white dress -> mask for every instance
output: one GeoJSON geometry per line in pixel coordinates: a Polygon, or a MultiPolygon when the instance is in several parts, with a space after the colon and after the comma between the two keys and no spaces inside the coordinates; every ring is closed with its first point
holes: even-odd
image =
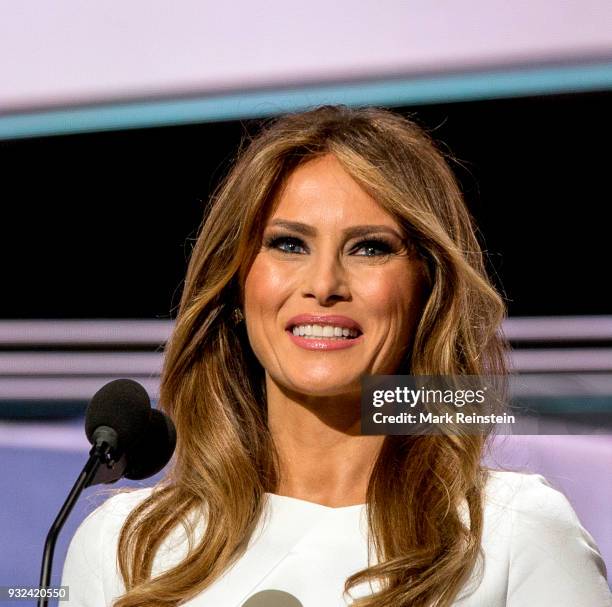
{"type": "MultiPolygon", "coordinates": [[[[476,570],[453,605],[463,607],[612,607],[612,595],[606,580],[605,566],[592,537],[582,526],[566,498],[548,485],[542,476],[496,471],[490,474],[485,497],[485,523],[483,537],[484,565],[476,570]]],[[[190,607],[241,607],[251,596],[268,589],[284,591],[296,597],[303,607],[343,607],[351,604],[351,596],[342,597],[346,577],[368,566],[365,505],[334,508],[294,498],[267,494],[266,511],[242,558],[210,587],[186,603],[190,607]]],[[[62,584],[69,586],[71,606],[100,607],[109,605],[125,591],[115,562],[119,530],[129,511],[150,493],[150,488],[115,495],[96,510],[82,523],[72,539],[64,566],[62,584]]],[[[177,563],[186,552],[186,541],[178,529],[162,544],[153,564],[154,575],[177,563]]],[[[363,583],[351,595],[353,599],[371,592],[363,583]]]]}

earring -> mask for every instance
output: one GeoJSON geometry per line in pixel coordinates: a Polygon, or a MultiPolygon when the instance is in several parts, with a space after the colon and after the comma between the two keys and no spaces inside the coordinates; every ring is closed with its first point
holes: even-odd
{"type": "Polygon", "coordinates": [[[240,307],[235,307],[232,313],[232,318],[235,325],[237,325],[243,321],[244,317],[240,307]]]}

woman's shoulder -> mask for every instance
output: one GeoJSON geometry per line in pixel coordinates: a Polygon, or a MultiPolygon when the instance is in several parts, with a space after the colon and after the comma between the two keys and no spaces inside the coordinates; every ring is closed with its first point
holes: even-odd
{"type": "Polygon", "coordinates": [[[512,533],[511,539],[514,545],[524,542],[533,547],[540,540],[549,542],[563,538],[578,538],[581,546],[599,554],[593,539],[583,526],[567,497],[559,490],[554,488],[545,477],[539,474],[494,470],[490,470],[485,490],[485,519],[489,518],[489,523],[503,520],[512,533]]]}
{"type": "Polygon", "coordinates": [[[487,483],[485,489],[485,511],[503,511],[511,516],[513,524],[552,526],[556,531],[576,529],[584,530],[577,515],[566,496],[559,490],[553,487],[545,477],[539,474],[496,470],[489,470],[487,483]]]}
{"type": "Polygon", "coordinates": [[[150,496],[156,487],[144,487],[137,489],[121,489],[114,493],[90,514],[90,516],[108,517],[111,520],[117,517],[125,517],[137,506],[150,496]]]}
{"type": "Polygon", "coordinates": [[[130,512],[151,495],[153,491],[152,487],[140,488],[142,489],[122,490],[112,495],[86,517],[81,524],[75,534],[88,535],[100,533],[103,527],[106,534],[114,528],[120,530],[130,512]]]}
{"type": "Polygon", "coordinates": [[[109,604],[110,599],[119,595],[124,591],[117,567],[117,544],[122,526],[131,511],[151,495],[153,488],[143,488],[138,490],[122,491],[109,498],[86,517],[77,529],[70,542],[63,569],[62,584],[70,587],[70,598],[77,604],[87,607],[96,607],[109,604]]]}
{"type": "Polygon", "coordinates": [[[558,605],[583,604],[602,606],[612,605],[612,600],[606,580],[606,567],[594,539],[583,526],[566,496],[554,487],[540,474],[490,470],[485,490],[485,525],[483,543],[490,560],[500,564],[508,572],[507,597],[509,605],[538,604],[538,600],[553,604],[556,597],[558,605]]]}
{"type": "Polygon", "coordinates": [[[86,516],[75,533],[73,539],[79,537],[84,539],[101,534],[103,529],[105,534],[112,528],[120,529],[131,511],[152,494],[153,488],[150,487],[133,490],[122,490],[113,494],[86,516]]]}
{"type": "Polygon", "coordinates": [[[485,491],[485,504],[489,507],[511,507],[518,510],[528,511],[546,516],[555,513],[563,517],[571,516],[573,511],[566,497],[558,490],[552,487],[545,477],[539,474],[512,471],[496,470],[490,469],[488,473],[485,491]]]}

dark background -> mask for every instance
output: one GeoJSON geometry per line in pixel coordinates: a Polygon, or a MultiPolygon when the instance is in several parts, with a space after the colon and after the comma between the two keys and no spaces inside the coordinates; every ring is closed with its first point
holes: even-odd
{"type": "MultiPolygon", "coordinates": [[[[207,197],[229,166],[243,133],[257,129],[255,120],[6,141],[0,142],[0,165],[2,290],[0,318],[171,318],[178,301],[189,252],[203,216],[207,197]]],[[[607,217],[611,199],[609,193],[612,92],[605,92],[433,105],[397,109],[417,119],[459,160],[454,167],[487,249],[492,277],[505,294],[511,315],[610,314],[607,294],[611,237],[607,217]]]]}

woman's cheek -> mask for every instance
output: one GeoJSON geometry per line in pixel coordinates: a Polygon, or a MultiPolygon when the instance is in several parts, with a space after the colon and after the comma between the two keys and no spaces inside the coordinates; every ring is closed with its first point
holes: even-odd
{"type": "Polygon", "coordinates": [[[368,303],[368,309],[385,311],[389,309],[394,309],[399,301],[405,297],[405,288],[402,286],[406,279],[406,275],[395,272],[372,272],[363,274],[354,280],[356,289],[360,294],[363,301],[368,303]]]}
{"type": "Polygon", "coordinates": [[[246,280],[246,298],[254,301],[261,302],[261,301],[268,302],[278,297],[281,288],[286,288],[289,269],[279,264],[267,259],[257,258],[253,264],[246,280]]]}

